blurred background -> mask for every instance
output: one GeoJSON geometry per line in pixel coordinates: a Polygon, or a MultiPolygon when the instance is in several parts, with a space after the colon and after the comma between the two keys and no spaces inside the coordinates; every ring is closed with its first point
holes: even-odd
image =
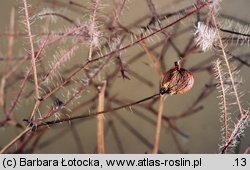
{"type": "MultiPolygon", "coordinates": [[[[194,75],[195,82],[193,88],[188,92],[182,95],[175,95],[167,97],[164,102],[164,119],[162,124],[159,148],[159,153],[218,153],[222,142],[222,125],[219,92],[215,87],[217,82],[212,70],[213,64],[219,57],[214,50],[203,52],[197,47],[185,57],[184,68],[191,70],[194,75]],[[199,98],[201,94],[205,95],[199,98]]],[[[97,111],[98,99],[98,85],[105,79],[108,84],[105,101],[105,108],[112,108],[145,98],[159,92],[160,77],[143,48],[138,44],[121,52],[118,57],[107,62],[100,72],[81,94],[56,114],[52,116],[47,120],[55,120],[78,115],[89,114],[97,111]],[[119,62],[122,62],[129,79],[124,79],[121,75],[119,62]]],[[[104,115],[105,129],[105,153],[141,153],[150,152],[154,142],[156,115],[158,107],[158,100],[153,99],[143,103],[104,115]]],[[[97,117],[75,120],[37,129],[37,135],[29,134],[33,138],[18,152],[47,153],[95,153],[97,137],[97,117]]],[[[73,24],[58,16],[40,16],[46,13],[52,12],[61,14],[80,24],[85,23],[90,17],[94,5],[92,1],[75,0],[70,2],[69,0],[36,0],[27,2],[30,4],[29,11],[31,18],[31,26],[34,42],[36,49],[43,41],[49,31],[51,39],[73,28],[73,24]]],[[[174,66],[174,62],[189,49],[195,46],[194,37],[195,25],[198,18],[201,20],[205,18],[207,10],[203,10],[197,15],[195,14],[165,30],[165,36],[161,32],[145,41],[146,45],[154,56],[161,56],[161,68],[166,71],[174,66]],[[163,49],[166,36],[171,38],[163,49]]],[[[22,0],[1,0],[0,5],[0,56],[1,80],[3,75],[2,71],[5,64],[5,59],[9,49],[8,44],[9,38],[12,32],[10,28],[11,12],[14,8],[14,31],[15,35],[10,64],[7,70],[11,69],[26,55],[30,48],[26,32],[22,0]]],[[[125,2],[124,8],[119,17],[119,24],[138,35],[147,35],[154,31],[155,26],[148,30],[144,29],[153,17],[146,0],[130,0],[125,2]]],[[[110,42],[112,22],[121,2],[117,0],[103,0],[97,14],[97,29],[101,32],[100,46],[95,48],[94,58],[112,52],[112,47],[104,47],[105,42],[110,42]]],[[[227,0],[221,2],[218,18],[223,28],[229,30],[237,23],[248,27],[250,20],[250,0],[227,0]]],[[[241,44],[229,43],[230,52],[239,57],[248,64],[243,64],[238,60],[232,60],[232,64],[239,72],[239,91],[243,94],[241,101],[243,108],[248,109],[249,104],[250,81],[249,76],[249,44],[245,43],[241,44]]],[[[61,89],[42,103],[36,115],[43,114],[59,100],[63,102],[82,84],[83,80],[87,80],[102,63],[100,60],[75,76],[70,84],[61,89]]],[[[48,47],[44,50],[38,63],[38,73],[40,81],[59,59],[62,53],[78,42],[79,38],[70,36],[48,47]]],[[[88,42],[83,42],[56,73],[61,76],[50,77],[48,84],[41,86],[41,94],[46,93],[52,89],[72,71],[87,60],[89,48],[88,42]]],[[[185,15],[181,9],[193,8],[196,1],[176,0],[152,0],[158,15],[174,14],[159,22],[164,26],[185,15]]],[[[29,77],[23,92],[13,113],[15,120],[21,124],[26,125],[23,119],[27,119],[32,111],[35,103],[33,76],[29,77]]],[[[29,58],[8,80],[6,84],[6,108],[10,108],[20,87],[21,82],[31,63],[29,58]]],[[[21,130],[9,122],[0,128],[0,149],[14,138],[21,130]]],[[[250,129],[247,127],[241,140],[239,153],[243,153],[250,144],[250,129]]],[[[117,35],[122,38],[121,48],[135,41],[135,38],[122,32],[117,35]]],[[[230,107],[232,122],[236,123],[239,115],[238,108],[234,106],[230,107]]],[[[24,141],[19,141],[8,150],[14,153],[24,141]]],[[[4,120],[5,115],[2,107],[0,113],[0,120],[4,120]]],[[[230,38],[230,34],[224,36],[230,38]]]]}

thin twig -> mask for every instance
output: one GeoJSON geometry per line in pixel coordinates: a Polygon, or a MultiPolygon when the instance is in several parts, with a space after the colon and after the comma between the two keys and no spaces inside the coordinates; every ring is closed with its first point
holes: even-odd
{"type": "MultiPolygon", "coordinates": [[[[29,41],[31,50],[32,64],[34,80],[35,86],[35,90],[36,100],[40,100],[39,89],[37,73],[36,66],[35,53],[33,43],[31,30],[28,11],[27,1],[25,0],[23,0],[25,15],[26,25],[28,33],[29,41]]],[[[31,114],[30,119],[32,119],[34,115],[32,115],[31,114]]]]}
{"type": "MultiPolygon", "coordinates": [[[[105,153],[104,136],[104,119],[103,114],[102,116],[101,114],[97,116],[97,122],[98,120],[97,127],[97,153],[101,154],[105,153]]],[[[104,110],[105,95],[106,87],[106,80],[101,87],[99,92],[98,105],[98,112],[100,112],[104,110]]]]}
{"type": "MultiPolygon", "coordinates": [[[[70,121],[80,119],[84,119],[99,115],[100,114],[102,114],[112,112],[125,108],[136,105],[138,104],[154,98],[159,96],[160,94],[158,93],[153,95],[152,95],[148,97],[142,99],[135,102],[131,103],[121,106],[106,110],[99,112],[91,113],[78,116],[67,118],[62,119],[54,121],[50,121],[44,122],[36,126],[38,127],[50,125],[56,124],[58,123],[70,121]]],[[[28,119],[24,119],[24,121],[28,121],[28,119]]],[[[55,111],[57,111],[56,109],[55,111]]]]}
{"type": "Polygon", "coordinates": [[[227,124],[228,118],[227,104],[226,97],[226,93],[225,95],[226,90],[224,86],[224,82],[222,76],[223,78],[222,71],[220,65],[220,61],[217,61],[216,64],[216,68],[220,82],[220,88],[221,88],[220,90],[222,94],[223,104],[223,134],[224,140],[223,138],[225,145],[226,145],[228,141],[228,122],[227,124]]]}
{"type": "MultiPolygon", "coordinates": [[[[28,79],[31,74],[32,69],[33,67],[31,66],[26,74],[22,80],[20,88],[16,96],[15,97],[15,98],[12,105],[8,111],[7,113],[10,117],[13,112],[19,100],[24,89],[24,87],[28,79]]],[[[37,59],[41,53],[44,48],[45,45],[48,39],[48,35],[43,42],[39,50],[38,51],[35,59],[37,59]]],[[[40,105],[40,100],[37,100],[33,110],[31,114],[32,115],[34,115],[36,111],[36,109],[39,108],[35,106],[37,105],[38,107],[38,102],[40,105]]]]}
{"type": "Polygon", "coordinates": [[[247,122],[249,121],[250,113],[250,107],[241,117],[238,121],[228,140],[227,144],[222,147],[221,153],[224,154],[228,148],[232,145],[237,137],[241,137],[239,136],[242,135],[242,131],[243,131],[245,127],[247,122]]]}
{"type": "Polygon", "coordinates": [[[214,15],[212,13],[212,19],[214,23],[217,36],[218,36],[219,44],[220,47],[222,52],[222,55],[226,64],[229,75],[232,85],[234,92],[234,93],[236,100],[241,116],[243,116],[243,112],[239,97],[235,83],[232,72],[228,59],[226,53],[224,45],[222,41],[219,29],[217,25],[217,23],[214,15]]]}
{"type": "Polygon", "coordinates": [[[159,107],[158,111],[157,120],[155,134],[154,145],[152,153],[157,154],[158,152],[159,147],[160,133],[162,121],[163,110],[164,106],[164,97],[166,97],[162,95],[160,96],[159,107]]]}

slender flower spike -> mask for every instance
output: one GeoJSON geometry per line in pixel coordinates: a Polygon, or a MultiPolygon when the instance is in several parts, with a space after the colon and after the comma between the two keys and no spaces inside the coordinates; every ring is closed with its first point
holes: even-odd
{"type": "Polygon", "coordinates": [[[162,95],[167,93],[168,94],[172,95],[175,94],[183,94],[190,90],[192,87],[194,83],[194,79],[192,73],[189,71],[185,69],[180,67],[179,62],[176,62],[175,64],[175,68],[170,69],[170,70],[165,73],[164,72],[163,78],[161,82],[160,94],[162,95]]]}
{"type": "Polygon", "coordinates": [[[199,46],[204,52],[210,50],[213,46],[213,45],[216,41],[217,40],[216,33],[214,29],[206,25],[202,22],[198,22],[197,25],[197,27],[195,29],[195,34],[194,32],[195,37],[195,41],[198,47],[199,46]]]}

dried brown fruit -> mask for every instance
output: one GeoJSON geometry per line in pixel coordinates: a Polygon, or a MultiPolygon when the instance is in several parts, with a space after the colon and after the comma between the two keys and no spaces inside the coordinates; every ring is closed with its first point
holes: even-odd
{"type": "Polygon", "coordinates": [[[176,94],[182,94],[190,90],[192,87],[194,83],[194,79],[192,73],[189,71],[183,68],[180,68],[180,66],[178,62],[175,63],[176,66],[165,73],[163,74],[163,78],[161,82],[160,93],[161,95],[166,94],[166,93],[171,95],[176,94]]]}

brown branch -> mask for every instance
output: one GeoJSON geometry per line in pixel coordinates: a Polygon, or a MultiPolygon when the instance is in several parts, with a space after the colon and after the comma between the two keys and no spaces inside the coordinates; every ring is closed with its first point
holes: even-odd
{"type": "MultiPolygon", "coordinates": [[[[112,112],[125,108],[136,105],[138,104],[154,98],[159,96],[160,94],[158,93],[153,95],[152,95],[148,97],[142,99],[135,102],[124,105],[110,109],[99,112],[91,113],[86,114],[73,117],[67,118],[62,119],[54,121],[40,122],[41,123],[36,126],[38,127],[45,126],[49,125],[58,124],[58,123],[71,121],[79,119],[85,119],[96,116],[100,114],[102,114],[112,112]]],[[[24,119],[24,121],[29,122],[29,120],[28,119],[24,119]]],[[[55,110],[52,111],[55,112],[59,110],[60,109],[57,109],[55,110]]]]}
{"type": "Polygon", "coordinates": [[[228,113],[226,97],[226,93],[225,95],[226,90],[224,86],[224,82],[222,77],[223,77],[221,68],[220,63],[221,62],[217,60],[216,65],[216,71],[217,69],[218,76],[220,83],[220,88],[221,88],[220,90],[222,94],[223,106],[223,134],[224,140],[223,138],[225,145],[226,145],[228,141],[228,113]]]}
{"type": "MultiPolygon", "coordinates": [[[[97,122],[98,120],[97,127],[97,153],[102,154],[106,153],[105,152],[104,137],[104,119],[103,115],[99,114],[97,117],[97,122]]],[[[101,85],[98,97],[98,112],[102,112],[104,109],[105,97],[106,85],[106,81],[104,81],[102,87],[101,85]]]]}
{"type": "Polygon", "coordinates": [[[229,147],[233,144],[237,137],[240,137],[242,135],[242,131],[243,131],[247,123],[248,121],[249,123],[250,111],[250,107],[246,112],[241,115],[241,118],[240,118],[235,126],[235,127],[230,136],[228,139],[227,143],[222,148],[221,153],[224,154],[229,147]]]}
{"type": "MultiPolygon", "coordinates": [[[[31,30],[30,23],[29,19],[30,19],[28,11],[27,1],[25,0],[23,0],[25,15],[26,25],[28,33],[29,41],[31,50],[32,66],[34,77],[35,87],[36,100],[40,100],[39,89],[37,73],[36,66],[35,53],[33,43],[31,30]]],[[[33,113],[31,116],[30,114],[30,119],[32,119],[34,115],[33,113]]]]}
{"type": "Polygon", "coordinates": [[[166,96],[161,95],[160,98],[159,104],[159,108],[157,118],[157,120],[155,134],[154,145],[152,153],[157,154],[158,152],[159,147],[160,135],[161,126],[162,122],[162,118],[164,105],[164,97],[166,96]]]}
{"type": "Polygon", "coordinates": [[[217,36],[218,36],[219,43],[220,49],[221,47],[222,57],[223,57],[226,64],[226,65],[229,75],[232,85],[234,93],[238,107],[240,113],[243,117],[243,112],[239,97],[237,89],[235,83],[233,76],[233,74],[227,57],[224,44],[223,43],[219,30],[218,25],[217,27],[217,22],[214,15],[212,13],[212,19],[214,23],[217,36]]]}

